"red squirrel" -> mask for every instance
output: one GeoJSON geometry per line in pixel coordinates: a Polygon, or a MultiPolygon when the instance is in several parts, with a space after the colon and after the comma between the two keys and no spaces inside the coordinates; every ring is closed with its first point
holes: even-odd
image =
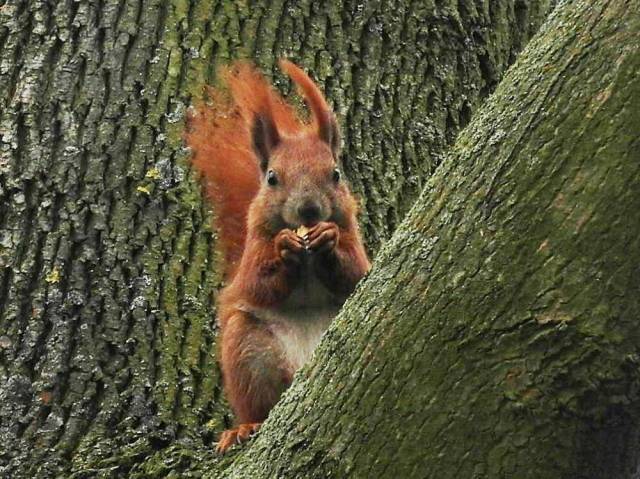
{"type": "Polygon", "coordinates": [[[220,358],[225,393],[238,421],[237,427],[222,432],[216,450],[222,454],[234,444],[247,440],[258,429],[291,381],[295,371],[305,363],[341,306],[371,266],[356,222],[357,204],[341,173],[340,134],[336,118],[319,89],[305,72],[288,60],[280,60],[280,66],[301,90],[311,113],[311,120],[305,123],[251,64],[237,63],[222,73],[231,97],[220,89],[210,89],[211,105],[200,108],[190,119],[186,139],[193,152],[193,166],[202,173],[207,194],[214,205],[227,285],[219,294],[220,358]]]}

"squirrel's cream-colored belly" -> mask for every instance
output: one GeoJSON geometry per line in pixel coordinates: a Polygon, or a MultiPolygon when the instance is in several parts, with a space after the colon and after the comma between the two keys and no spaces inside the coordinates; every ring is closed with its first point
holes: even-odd
{"type": "Polygon", "coordinates": [[[306,277],[299,286],[294,289],[287,300],[277,308],[261,309],[252,313],[262,320],[277,340],[283,354],[293,373],[308,361],[324,333],[338,312],[340,307],[334,295],[312,274],[306,277]]]}
{"type": "Polygon", "coordinates": [[[268,327],[277,340],[282,352],[292,371],[296,371],[308,361],[324,333],[337,313],[337,311],[333,311],[305,310],[300,317],[293,318],[287,317],[275,317],[270,315],[268,327]]]}

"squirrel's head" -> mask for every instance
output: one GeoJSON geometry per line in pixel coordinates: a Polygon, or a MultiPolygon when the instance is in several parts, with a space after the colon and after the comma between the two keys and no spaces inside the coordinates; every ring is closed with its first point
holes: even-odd
{"type": "Polygon", "coordinates": [[[295,228],[301,225],[310,226],[322,221],[331,221],[345,228],[355,213],[355,202],[348,188],[340,167],[340,133],[336,119],[323,96],[310,78],[298,67],[287,61],[282,61],[281,66],[285,71],[303,91],[313,118],[312,124],[295,135],[288,135],[281,133],[270,107],[255,113],[251,127],[252,146],[259,162],[262,180],[259,192],[254,201],[254,208],[261,212],[260,222],[269,230],[274,233],[284,228],[295,228]]]}

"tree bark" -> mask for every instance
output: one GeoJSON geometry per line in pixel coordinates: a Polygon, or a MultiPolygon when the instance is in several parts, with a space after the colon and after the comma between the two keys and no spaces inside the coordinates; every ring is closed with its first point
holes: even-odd
{"type": "Polygon", "coordinates": [[[640,1],[599,0],[563,2],[465,131],[394,236],[379,255],[370,275],[358,288],[324,338],[311,364],[302,370],[253,443],[239,453],[231,467],[210,475],[224,477],[288,477],[581,478],[636,478],[639,468],[640,352],[640,110],[640,1]]]}
{"type": "Polygon", "coordinates": [[[204,84],[214,82],[216,66],[239,56],[254,58],[269,71],[279,56],[287,56],[308,68],[325,88],[344,124],[347,170],[363,200],[365,230],[373,252],[403,216],[425,180],[439,162],[442,150],[497,81],[544,17],[551,1],[396,2],[336,3],[326,8],[322,2],[255,2],[179,1],[100,1],[47,3],[33,0],[8,2],[0,6],[0,391],[0,474],[12,477],[165,475],[170,471],[197,469],[214,436],[229,418],[221,396],[215,356],[214,298],[211,293],[219,284],[208,212],[190,171],[180,139],[185,109],[204,84]]]}

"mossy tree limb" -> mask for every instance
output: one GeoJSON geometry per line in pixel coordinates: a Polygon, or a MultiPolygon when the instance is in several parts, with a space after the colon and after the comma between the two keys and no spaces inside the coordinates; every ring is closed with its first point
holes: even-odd
{"type": "Polygon", "coordinates": [[[269,72],[278,56],[287,56],[305,66],[325,88],[344,125],[349,177],[364,200],[364,225],[373,252],[397,224],[438,162],[444,149],[544,18],[551,1],[394,2],[345,2],[323,7],[323,2],[225,2],[210,0],[45,2],[28,0],[3,3],[0,9],[0,378],[0,473],[16,477],[79,475],[166,474],[168,470],[197,469],[202,458],[195,450],[210,450],[210,441],[226,420],[215,363],[213,290],[218,286],[208,212],[190,172],[180,140],[185,110],[204,84],[215,82],[215,66],[238,57],[251,57],[269,72]],[[158,453],[144,466],[146,457],[158,453]]]}

